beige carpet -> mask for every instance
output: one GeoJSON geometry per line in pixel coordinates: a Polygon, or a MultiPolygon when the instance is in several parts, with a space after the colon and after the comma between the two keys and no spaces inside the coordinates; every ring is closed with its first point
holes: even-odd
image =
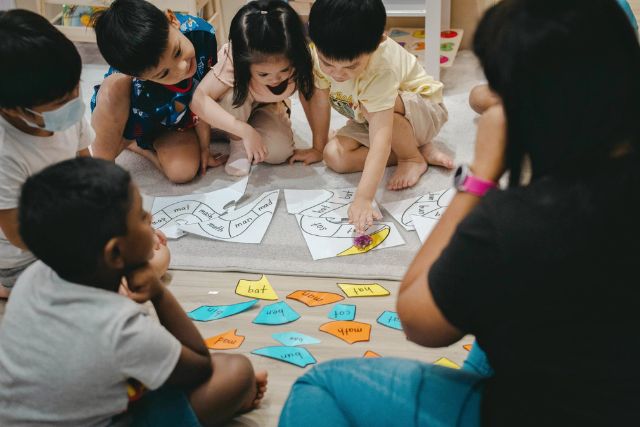
{"type": "MultiPolygon", "coordinates": [[[[171,268],[189,270],[214,271],[240,271],[292,275],[304,275],[361,279],[400,279],[419,247],[419,240],[414,232],[400,231],[406,243],[402,246],[376,251],[361,255],[313,261],[293,216],[287,214],[282,191],[277,210],[262,243],[257,245],[221,242],[190,235],[170,243],[172,258],[171,268]]],[[[445,102],[450,114],[449,121],[435,140],[455,156],[456,162],[467,162],[471,160],[477,115],[469,108],[467,101],[469,90],[484,78],[472,53],[461,52],[452,68],[444,70],[445,102]]],[[[340,175],[329,170],[321,164],[308,167],[299,164],[294,166],[282,165],[278,166],[260,165],[254,168],[247,187],[247,194],[250,198],[268,190],[292,188],[296,189],[341,188],[357,185],[361,174],[340,175]]],[[[131,171],[142,192],[151,195],[178,195],[209,191],[225,187],[233,180],[220,168],[209,170],[206,176],[186,185],[172,185],[146,160],[130,152],[125,152],[118,159],[118,163],[131,171]]],[[[433,166],[428,171],[415,188],[399,192],[379,190],[377,202],[399,200],[450,187],[451,172],[433,166]]],[[[300,147],[309,146],[311,140],[309,128],[299,103],[294,101],[292,120],[300,147]]],[[[101,65],[87,65],[83,70],[83,94],[86,99],[91,96],[92,86],[101,80],[105,67],[101,65]]],[[[345,120],[335,113],[332,118],[332,128],[338,128],[345,120]]],[[[224,151],[227,147],[218,143],[214,148],[224,151]]],[[[394,221],[385,211],[384,221],[394,221]]],[[[394,170],[389,168],[387,175],[394,170]]]]}

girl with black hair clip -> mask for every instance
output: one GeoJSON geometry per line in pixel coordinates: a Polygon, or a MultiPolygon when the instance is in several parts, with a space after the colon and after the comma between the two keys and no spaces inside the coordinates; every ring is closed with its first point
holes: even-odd
{"type": "Polygon", "coordinates": [[[198,116],[213,127],[228,133],[230,137],[230,156],[225,169],[230,175],[242,176],[248,174],[252,163],[266,162],[272,164],[284,163],[293,153],[294,145],[287,100],[297,89],[305,99],[310,99],[313,89],[312,62],[302,22],[296,12],[284,1],[259,0],[250,2],[240,9],[231,22],[229,42],[221,48],[218,54],[218,62],[196,90],[191,107],[198,116]]]}

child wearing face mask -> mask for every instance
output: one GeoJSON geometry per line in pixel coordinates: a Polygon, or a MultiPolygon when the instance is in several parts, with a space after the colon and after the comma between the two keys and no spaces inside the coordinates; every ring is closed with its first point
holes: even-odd
{"type": "Polygon", "coordinates": [[[77,156],[89,156],[88,148],[94,137],[92,129],[83,117],[84,105],[79,95],[79,83],[81,71],[81,59],[72,42],[40,15],[24,10],[0,11],[0,66],[0,297],[6,298],[17,278],[25,268],[35,261],[34,255],[27,249],[18,232],[18,204],[21,185],[32,175],[52,164],[77,156]]]}
{"type": "Polygon", "coordinates": [[[216,60],[217,45],[214,28],[200,17],[170,12],[164,12],[145,0],[117,0],[94,20],[97,42],[100,51],[111,67],[105,76],[104,82],[96,88],[91,104],[93,113],[91,121],[97,137],[91,149],[94,156],[113,161],[124,149],[129,149],[147,158],[173,183],[187,183],[200,173],[204,174],[207,168],[224,164],[224,157],[209,152],[210,126],[200,121],[190,108],[193,93],[216,60]]]}
{"type": "MultiPolygon", "coordinates": [[[[85,106],[80,96],[79,85],[82,65],[80,56],[72,42],[40,15],[24,10],[0,11],[0,73],[0,298],[7,298],[17,278],[36,258],[27,248],[18,231],[18,204],[21,187],[28,178],[50,165],[78,156],[90,156],[88,147],[94,140],[94,133],[84,117],[85,106]]],[[[169,261],[169,253],[163,237],[156,236],[155,254],[152,263],[159,275],[165,274],[169,261]]]]}
{"type": "Polygon", "coordinates": [[[252,163],[266,162],[272,164],[281,164],[293,155],[294,145],[289,112],[288,99],[297,90],[306,100],[311,97],[313,88],[312,61],[300,16],[284,1],[258,0],[250,2],[240,9],[232,20],[229,36],[230,42],[222,47],[218,53],[218,62],[198,87],[193,99],[192,108],[197,115],[212,126],[227,133],[230,139],[230,155],[225,168],[226,172],[231,175],[240,176],[248,174],[252,163]]]}

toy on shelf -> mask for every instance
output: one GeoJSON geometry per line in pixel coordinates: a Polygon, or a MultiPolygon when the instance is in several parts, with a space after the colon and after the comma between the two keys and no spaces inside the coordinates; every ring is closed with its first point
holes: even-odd
{"type": "MultiPolygon", "coordinates": [[[[424,63],[425,41],[425,30],[422,28],[416,28],[396,27],[390,29],[386,34],[418,58],[419,62],[424,63]]],[[[444,68],[452,66],[461,43],[464,32],[462,29],[450,29],[441,31],[440,56],[440,65],[444,68]]]]}
{"type": "Polygon", "coordinates": [[[83,6],[70,4],[62,4],[62,23],[64,26],[83,27],[88,27],[91,25],[91,21],[95,13],[107,9],[104,7],[83,6]]]}

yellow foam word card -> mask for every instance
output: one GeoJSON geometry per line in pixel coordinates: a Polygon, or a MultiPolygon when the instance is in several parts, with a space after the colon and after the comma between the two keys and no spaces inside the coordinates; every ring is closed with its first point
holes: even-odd
{"type": "Polygon", "coordinates": [[[349,297],[366,297],[387,296],[391,294],[387,289],[380,285],[376,283],[368,284],[344,283],[338,283],[338,285],[345,294],[349,297]]]}
{"type": "Polygon", "coordinates": [[[460,366],[446,357],[442,357],[437,360],[433,363],[436,365],[454,369],[460,369],[460,366]]]}
{"type": "Polygon", "coordinates": [[[238,295],[253,298],[267,300],[278,300],[278,296],[264,274],[260,279],[256,281],[242,279],[238,281],[235,292],[238,295]]]}

